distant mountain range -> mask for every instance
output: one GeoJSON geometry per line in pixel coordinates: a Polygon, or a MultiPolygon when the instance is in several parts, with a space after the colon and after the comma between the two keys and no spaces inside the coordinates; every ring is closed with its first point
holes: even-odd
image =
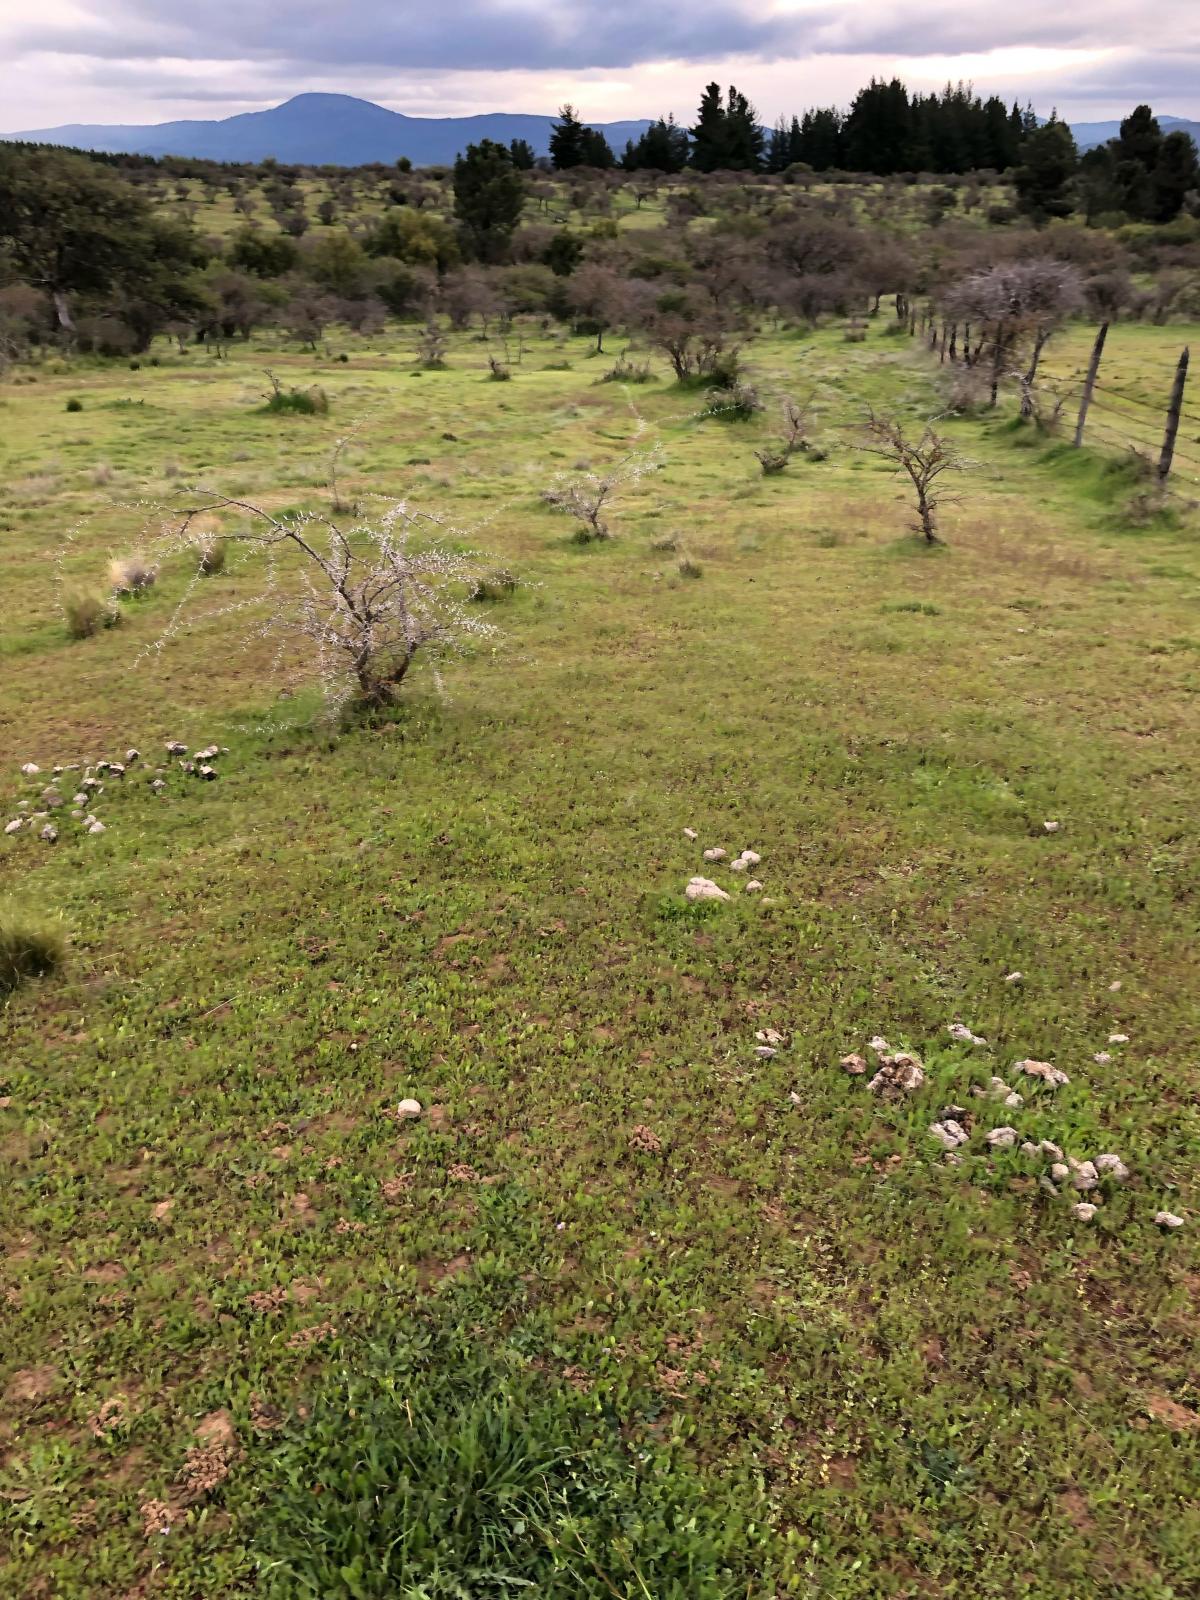
{"type": "MultiPolygon", "coordinates": [[[[1072,131],[1081,152],[1105,143],[1120,133],[1120,119],[1108,121],[1072,124],[1072,131]]],[[[1164,133],[1178,130],[1188,133],[1200,146],[1200,123],[1168,115],[1160,115],[1156,118],[1164,133]]]]}
{"type": "MultiPolygon", "coordinates": [[[[256,162],[272,156],[283,163],[350,166],[409,158],[416,167],[450,163],[470,144],[487,137],[507,145],[514,137],[527,140],[537,155],[548,155],[550,130],[557,119],[549,116],[497,113],[458,118],[409,117],[356,97],[306,92],[275,107],[218,120],[186,120],[153,125],[67,125],[0,136],[108,152],[185,156],[223,162],[256,162]]],[[[596,123],[618,157],[628,139],[637,139],[650,125],[649,120],[596,123]]]]}
{"type": "MultiPolygon", "coordinates": [[[[270,109],[213,120],[189,120],[150,125],[67,125],[0,136],[108,152],[185,156],[223,162],[256,162],[271,156],[288,164],[353,166],[373,162],[391,163],[405,155],[417,166],[448,164],[469,144],[486,137],[507,144],[514,138],[526,139],[538,155],[547,155],[554,117],[497,113],[458,118],[409,117],[356,97],[306,92],[270,109]]],[[[628,139],[637,139],[650,125],[649,119],[597,124],[618,157],[628,139]]],[[[1115,120],[1071,125],[1081,151],[1117,136],[1120,124],[1115,120]]],[[[1158,119],[1163,130],[1183,129],[1200,143],[1200,122],[1163,115],[1158,119]]]]}

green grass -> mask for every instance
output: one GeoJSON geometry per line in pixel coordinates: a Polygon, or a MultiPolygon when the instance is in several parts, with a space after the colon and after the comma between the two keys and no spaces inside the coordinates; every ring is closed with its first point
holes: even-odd
{"type": "Polygon", "coordinates": [[[881,319],[853,346],[838,329],[758,339],[746,353],[766,414],[733,430],[702,425],[658,362],[637,390],[593,383],[587,342],[530,335],[508,386],[485,383],[489,345],[452,337],[446,369],[412,381],[412,330],[332,340],[328,360],[258,337],[220,362],[197,354],[137,370],[85,361],[6,390],[0,780],[7,806],[36,802],[54,765],[143,755],[91,805],[108,831],[85,836],[64,806],[58,843],[0,836],[0,890],[71,927],[71,956],[56,975],[14,989],[3,1008],[3,1592],[71,1597],[491,1593],[515,1576],[547,1595],[1110,1596],[1168,1600],[1197,1588],[1195,1321],[1197,651],[1196,528],[1125,525],[1129,481],[1050,442],[1020,450],[1003,420],[947,425],[976,466],[943,516],[944,551],[914,541],[901,482],[853,446],[864,401],[932,415],[937,371],[881,319]],[[141,547],[145,501],[197,482],[282,509],[327,507],[330,450],[363,418],[337,476],[341,496],[402,495],[442,516],[521,584],[488,613],[505,634],[433,675],[417,667],[395,714],[330,730],[310,685],[282,691],[271,641],[248,636],[236,607],[254,580],[241,554],[201,584],[181,556],[114,629],[67,641],[57,584],[99,582],[112,551],[141,547]],[[662,443],[665,466],[613,502],[613,540],[580,548],[539,493],[557,477],[621,460],[635,441],[662,443]],[[1045,1164],[985,1146],[983,1131],[1005,1122],[1081,1157],[1117,1151],[1132,1171],[1085,1226],[1036,1184],[1045,1164]],[[779,391],[817,388],[822,462],[765,480],[751,451],[769,437],[779,391]],[[878,1032],[923,1054],[929,1079],[913,1099],[881,1103],[837,1062],[878,1032]],[[1072,1080],[1012,1111],[969,1094],[1025,1056],[1057,1062],[1072,1080]],[[329,417],[262,415],[261,368],[328,392],[329,417]],[[949,1165],[926,1129],[953,1102],[975,1115],[961,1166],[949,1165]],[[709,845],[760,851],[761,895],[700,854],[709,845]],[[162,747],[228,745],[210,784],[187,777],[162,747]],[[701,871],[730,890],[729,903],[687,903],[683,886],[701,871]],[[972,1049],[947,1036],[957,1018],[990,1041],[972,1049]],[[401,1124],[385,1114],[409,1095],[427,1111],[401,1124]],[[1153,1225],[1160,1207],[1188,1217],[1176,1234],[1153,1225]],[[786,1037],[764,1060],[754,1035],[770,1027],[786,1037]],[[381,1589],[382,1550],[403,1576],[381,1589]]]}

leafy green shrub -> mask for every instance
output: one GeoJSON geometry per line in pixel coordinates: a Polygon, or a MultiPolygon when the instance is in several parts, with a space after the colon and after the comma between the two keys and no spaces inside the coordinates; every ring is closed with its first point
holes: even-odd
{"type": "Polygon", "coordinates": [[[764,408],[756,390],[751,385],[739,382],[728,388],[720,387],[715,389],[702,412],[703,416],[730,422],[749,421],[764,408]]]}
{"type": "Polygon", "coordinates": [[[45,975],[58,969],[64,962],[66,947],[64,932],[60,923],[41,914],[27,912],[14,907],[0,908],[0,994],[11,991],[28,978],[45,975]]]}
{"type": "Polygon", "coordinates": [[[698,1475],[675,1441],[662,1444],[630,1428],[628,1439],[612,1418],[566,1387],[549,1384],[515,1357],[488,1357],[466,1331],[416,1331],[393,1335],[326,1380],[304,1418],[279,1435],[262,1462],[254,1550],[261,1571],[257,1592],[271,1600],[342,1596],[363,1600],[412,1595],[431,1600],[499,1600],[521,1592],[545,1600],[609,1600],[613,1594],[668,1600],[727,1600],[750,1593],[764,1563],[763,1534],[698,1475]]]}
{"type": "Polygon", "coordinates": [[[62,603],[67,632],[72,639],[79,640],[90,638],[103,629],[116,625],[120,619],[120,614],[110,597],[95,591],[76,588],[64,592],[62,603]]]}
{"type": "Polygon", "coordinates": [[[519,586],[519,579],[507,569],[497,569],[479,577],[475,582],[469,595],[470,600],[477,603],[492,603],[501,601],[511,596],[519,586]]]}
{"type": "Polygon", "coordinates": [[[227,556],[227,543],[224,539],[216,537],[203,544],[199,551],[199,571],[202,576],[209,577],[218,575],[225,567],[227,556]]]}
{"type": "Polygon", "coordinates": [[[65,410],[69,413],[79,413],[84,409],[82,400],[77,397],[71,397],[66,401],[65,410]]]}
{"type": "Polygon", "coordinates": [[[638,384],[650,382],[653,376],[648,362],[638,365],[621,356],[614,364],[598,381],[602,383],[616,382],[638,384]]]}
{"type": "Polygon", "coordinates": [[[306,390],[276,388],[268,398],[262,410],[268,414],[326,415],[329,410],[328,396],[322,388],[315,386],[306,390]]]}
{"type": "Polygon", "coordinates": [[[505,363],[493,356],[489,358],[489,377],[491,381],[502,382],[510,381],[512,377],[511,371],[505,363]]]}

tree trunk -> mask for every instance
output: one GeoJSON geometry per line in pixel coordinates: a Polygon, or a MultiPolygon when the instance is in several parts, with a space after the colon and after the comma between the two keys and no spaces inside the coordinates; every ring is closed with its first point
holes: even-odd
{"type": "Polygon", "coordinates": [[[58,325],[63,332],[74,335],[76,328],[66,294],[60,290],[52,290],[52,299],[55,309],[58,325]]]}

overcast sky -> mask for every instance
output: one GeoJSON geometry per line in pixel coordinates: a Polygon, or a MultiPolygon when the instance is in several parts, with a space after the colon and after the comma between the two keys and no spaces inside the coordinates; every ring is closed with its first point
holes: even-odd
{"type": "Polygon", "coordinates": [[[899,74],[913,86],[932,87],[959,77],[1077,121],[1118,116],[1143,99],[1160,112],[1200,118],[1200,0],[1158,0],[1151,11],[1133,0],[1078,0],[1066,7],[1044,0],[730,0],[354,0],[0,0],[0,128],[7,131],[77,122],[155,122],[184,117],[219,117],[263,107],[308,89],[356,94],[413,115],[458,115],[487,110],[552,112],[568,98],[592,121],[666,114],[691,120],[701,84],[712,76],[748,91],[766,121],[813,104],[844,104],[872,74],[899,74]]]}

